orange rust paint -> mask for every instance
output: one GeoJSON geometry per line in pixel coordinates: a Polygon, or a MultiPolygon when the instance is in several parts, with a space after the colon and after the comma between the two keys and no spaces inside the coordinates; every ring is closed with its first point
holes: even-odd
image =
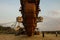
{"type": "Polygon", "coordinates": [[[21,10],[18,11],[22,11],[21,12],[23,19],[23,24],[27,33],[28,36],[32,36],[34,33],[35,29],[37,26],[37,17],[39,12],[38,8],[39,10],[39,1],[41,0],[20,0],[21,8],[20,6],[21,10]]]}

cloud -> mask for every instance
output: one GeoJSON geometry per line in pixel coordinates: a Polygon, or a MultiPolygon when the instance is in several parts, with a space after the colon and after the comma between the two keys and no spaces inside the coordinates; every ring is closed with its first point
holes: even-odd
{"type": "Polygon", "coordinates": [[[60,18],[60,10],[48,10],[50,11],[46,11],[44,15],[45,16],[55,18],[60,18]]]}
{"type": "Polygon", "coordinates": [[[60,14],[60,10],[53,10],[48,12],[51,14],[54,15],[59,15],[60,14]]]}
{"type": "Polygon", "coordinates": [[[42,23],[38,23],[38,26],[37,26],[40,30],[41,31],[53,31],[60,30],[60,10],[49,10],[51,11],[46,11],[44,14],[43,18],[44,18],[42,23]]]}
{"type": "Polygon", "coordinates": [[[41,31],[53,31],[60,30],[60,18],[56,18],[48,17],[45,16],[43,22],[42,23],[38,23],[38,26],[37,26],[40,30],[41,31]]]}
{"type": "Polygon", "coordinates": [[[42,23],[37,24],[42,27],[39,29],[44,30],[58,30],[56,29],[60,30],[57,28],[60,28],[59,25],[60,27],[60,10],[49,10],[51,11],[47,11],[47,13],[45,13],[44,17],[43,15],[44,20],[43,18],[43,23],[41,24],[42,23]]]}

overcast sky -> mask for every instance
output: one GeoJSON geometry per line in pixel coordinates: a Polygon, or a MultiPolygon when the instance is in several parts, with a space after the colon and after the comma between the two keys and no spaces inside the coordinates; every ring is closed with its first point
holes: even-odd
{"type": "MultiPolygon", "coordinates": [[[[40,2],[40,6],[39,4],[41,11],[39,14],[39,16],[43,16],[44,18],[43,22],[39,23],[38,24],[38,28],[39,26],[40,30],[60,30],[60,0],[41,0],[40,2]]],[[[19,13],[20,1],[18,0],[0,0],[0,23],[4,23],[11,22],[15,21],[15,18],[20,15],[21,17],[20,11],[19,13]]]]}

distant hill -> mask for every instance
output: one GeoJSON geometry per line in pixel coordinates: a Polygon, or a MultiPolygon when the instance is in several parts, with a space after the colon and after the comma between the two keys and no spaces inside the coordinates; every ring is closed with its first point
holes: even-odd
{"type": "Polygon", "coordinates": [[[12,33],[13,34],[15,32],[14,29],[13,29],[10,27],[6,27],[0,26],[0,33],[12,33]]]}

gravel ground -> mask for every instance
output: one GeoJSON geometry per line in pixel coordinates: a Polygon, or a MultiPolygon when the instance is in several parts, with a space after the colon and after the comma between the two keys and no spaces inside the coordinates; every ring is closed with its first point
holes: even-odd
{"type": "Polygon", "coordinates": [[[59,34],[56,38],[55,34],[45,34],[45,35],[44,39],[41,34],[39,35],[35,35],[31,37],[25,36],[27,35],[22,35],[16,36],[13,34],[0,34],[0,40],[60,40],[60,36],[59,34]]]}

